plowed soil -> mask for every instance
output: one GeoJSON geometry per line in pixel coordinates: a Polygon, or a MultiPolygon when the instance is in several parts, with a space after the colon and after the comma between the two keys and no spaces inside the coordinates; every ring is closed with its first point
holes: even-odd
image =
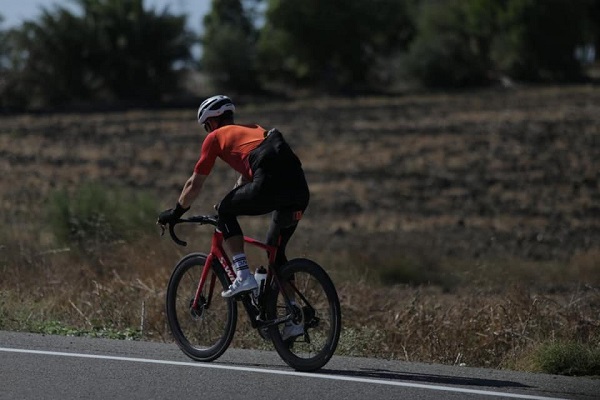
{"type": "MultiPolygon", "coordinates": [[[[460,259],[495,258],[568,261],[574,255],[598,250],[600,243],[600,89],[592,86],[573,87],[525,88],[464,93],[354,98],[330,98],[271,103],[238,103],[237,122],[280,128],[302,159],[312,192],[311,204],[298,234],[300,250],[340,252],[365,259],[382,260],[413,251],[460,259]]],[[[0,117],[0,190],[5,223],[14,213],[33,214],[41,209],[52,188],[72,188],[89,180],[153,191],[165,207],[171,206],[197,160],[204,131],[195,121],[195,108],[179,110],[139,110],[105,113],[28,114],[0,117]]],[[[213,206],[233,184],[237,176],[220,162],[208,180],[206,190],[194,208],[199,213],[211,212],[213,206]]]]}

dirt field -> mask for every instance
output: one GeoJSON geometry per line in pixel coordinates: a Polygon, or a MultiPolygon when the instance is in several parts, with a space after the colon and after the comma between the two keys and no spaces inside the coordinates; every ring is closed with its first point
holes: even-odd
{"type": "MultiPolygon", "coordinates": [[[[277,127],[285,133],[302,158],[311,187],[312,201],[300,235],[309,237],[309,245],[327,250],[354,250],[384,258],[404,246],[420,246],[443,256],[520,258],[538,260],[567,260],[578,252],[588,252],[600,244],[600,89],[593,87],[565,87],[443,95],[431,95],[384,98],[330,99],[273,104],[239,105],[238,122],[258,122],[267,127],[277,127]]],[[[195,109],[172,111],[133,111],[121,113],[77,115],[28,115],[2,118],[0,132],[0,166],[4,174],[0,183],[4,213],[26,212],[43,203],[50,188],[75,186],[84,181],[101,181],[105,183],[153,190],[169,207],[196,161],[203,133],[194,120],[195,109]]],[[[194,210],[206,213],[236,178],[222,163],[208,181],[209,189],[194,210]]]]}
{"type": "MultiPolygon", "coordinates": [[[[279,127],[303,160],[311,191],[311,205],[289,249],[290,256],[307,255],[330,269],[341,293],[348,328],[368,327],[375,330],[398,325],[410,317],[410,306],[422,301],[420,319],[439,328],[449,317],[463,327],[486,312],[481,295],[499,303],[507,300],[516,311],[505,315],[519,326],[531,316],[532,304],[546,304],[539,314],[542,321],[566,309],[536,300],[520,291],[505,295],[495,287],[493,298],[479,292],[476,275],[491,275],[499,281],[560,294],[565,302],[577,295],[572,288],[587,288],[595,297],[590,309],[575,312],[573,332],[578,332],[582,321],[597,331],[585,337],[596,338],[599,325],[597,315],[600,260],[600,88],[591,86],[577,86],[385,97],[337,98],[254,104],[239,102],[237,123],[257,122],[266,127],[279,127]],[[399,286],[374,293],[368,282],[400,283],[406,281],[431,282],[459,295],[450,300],[444,294],[399,286]],[[451,278],[453,269],[472,277],[468,291],[451,278]],[[461,306],[435,314],[444,305],[462,301],[461,306]],[[361,306],[370,294],[369,305],[361,306]],[[434,317],[426,319],[428,309],[434,317]]],[[[17,115],[0,117],[0,198],[5,232],[0,236],[3,260],[21,257],[16,265],[56,247],[51,236],[39,227],[48,195],[55,188],[74,189],[86,181],[142,189],[158,197],[157,212],[172,205],[196,162],[204,132],[195,121],[195,108],[186,109],[82,114],[17,115]]],[[[386,335],[387,347],[375,349],[377,355],[450,362],[465,352],[429,336],[421,325],[410,331],[411,338],[420,344],[432,339],[429,356],[407,352],[408,339],[393,328],[386,335]]],[[[184,251],[205,250],[201,245],[182,250],[157,238],[148,239],[147,254],[128,254],[131,264],[147,264],[152,269],[162,268],[151,297],[164,288],[170,267],[184,251]],[[168,255],[154,256],[159,242],[168,255]]],[[[212,207],[235,182],[235,175],[220,161],[207,182],[206,190],[193,209],[193,213],[211,213],[212,207]]],[[[243,220],[246,233],[262,236],[267,219],[243,220]]],[[[491,312],[477,329],[483,330],[497,322],[499,327],[507,322],[491,312]]],[[[76,311],[88,315],[84,305],[66,295],[76,311]]],[[[143,276],[127,287],[152,287],[143,276]]],[[[108,256],[99,263],[107,270],[117,269],[108,256]]],[[[12,260],[1,267],[14,278],[12,260]]],[[[368,329],[362,338],[377,337],[368,329]]],[[[481,343],[481,352],[492,352],[481,343]]],[[[155,329],[163,335],[159,321],[155,329]]],[[[365,354],[355,349],[348,354],[365,354]]],[[[452,333],[461,334],[459,325],[452,333]]]]}

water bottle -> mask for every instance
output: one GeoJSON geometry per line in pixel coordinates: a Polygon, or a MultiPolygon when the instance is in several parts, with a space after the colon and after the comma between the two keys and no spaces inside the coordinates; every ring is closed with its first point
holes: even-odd
{"type": "Polygon", "coordinates": [[[255,272],[254,276],[258,286],[257,290],[255,292],[255,296],[258,298],[264,291],[265,283],[266,285],[267,272],[266,268],[264,266],[260,266],[255,272]]]}

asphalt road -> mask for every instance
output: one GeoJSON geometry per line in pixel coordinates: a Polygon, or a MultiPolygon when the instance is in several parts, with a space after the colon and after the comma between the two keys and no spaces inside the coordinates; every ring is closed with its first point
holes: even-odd
{"type": "Polygon", "coordinates": [[[286,366],[275,352],[265,352],[230,349],[217,361],[212,363],[197,363],[189,359],[173,344],[125,341],[41,335],[0,331],[0,399],[145,399],[276,399],[280,400],[307,399],[387,399],[413,399],[418,400],[441,399],[600,399],[600,379],[578,378],[452,366],[446,366],[362,358],[334,357],[325,368],[316,373],[298,373],[286,366]]]}

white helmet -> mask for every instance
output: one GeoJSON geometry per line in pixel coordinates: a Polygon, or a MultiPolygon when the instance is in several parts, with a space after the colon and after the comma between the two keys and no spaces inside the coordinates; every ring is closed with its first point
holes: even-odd
{"type": "Polygon", "coordinates": [[[202,102],[198,110],[197,117],[199,124],[204,124],[208,118],[220,116],[227,111],[234,111],[235,107],[230,98],[226,96],[222,95],[217,95],[212,97],[211,97],[202,102]]]}

